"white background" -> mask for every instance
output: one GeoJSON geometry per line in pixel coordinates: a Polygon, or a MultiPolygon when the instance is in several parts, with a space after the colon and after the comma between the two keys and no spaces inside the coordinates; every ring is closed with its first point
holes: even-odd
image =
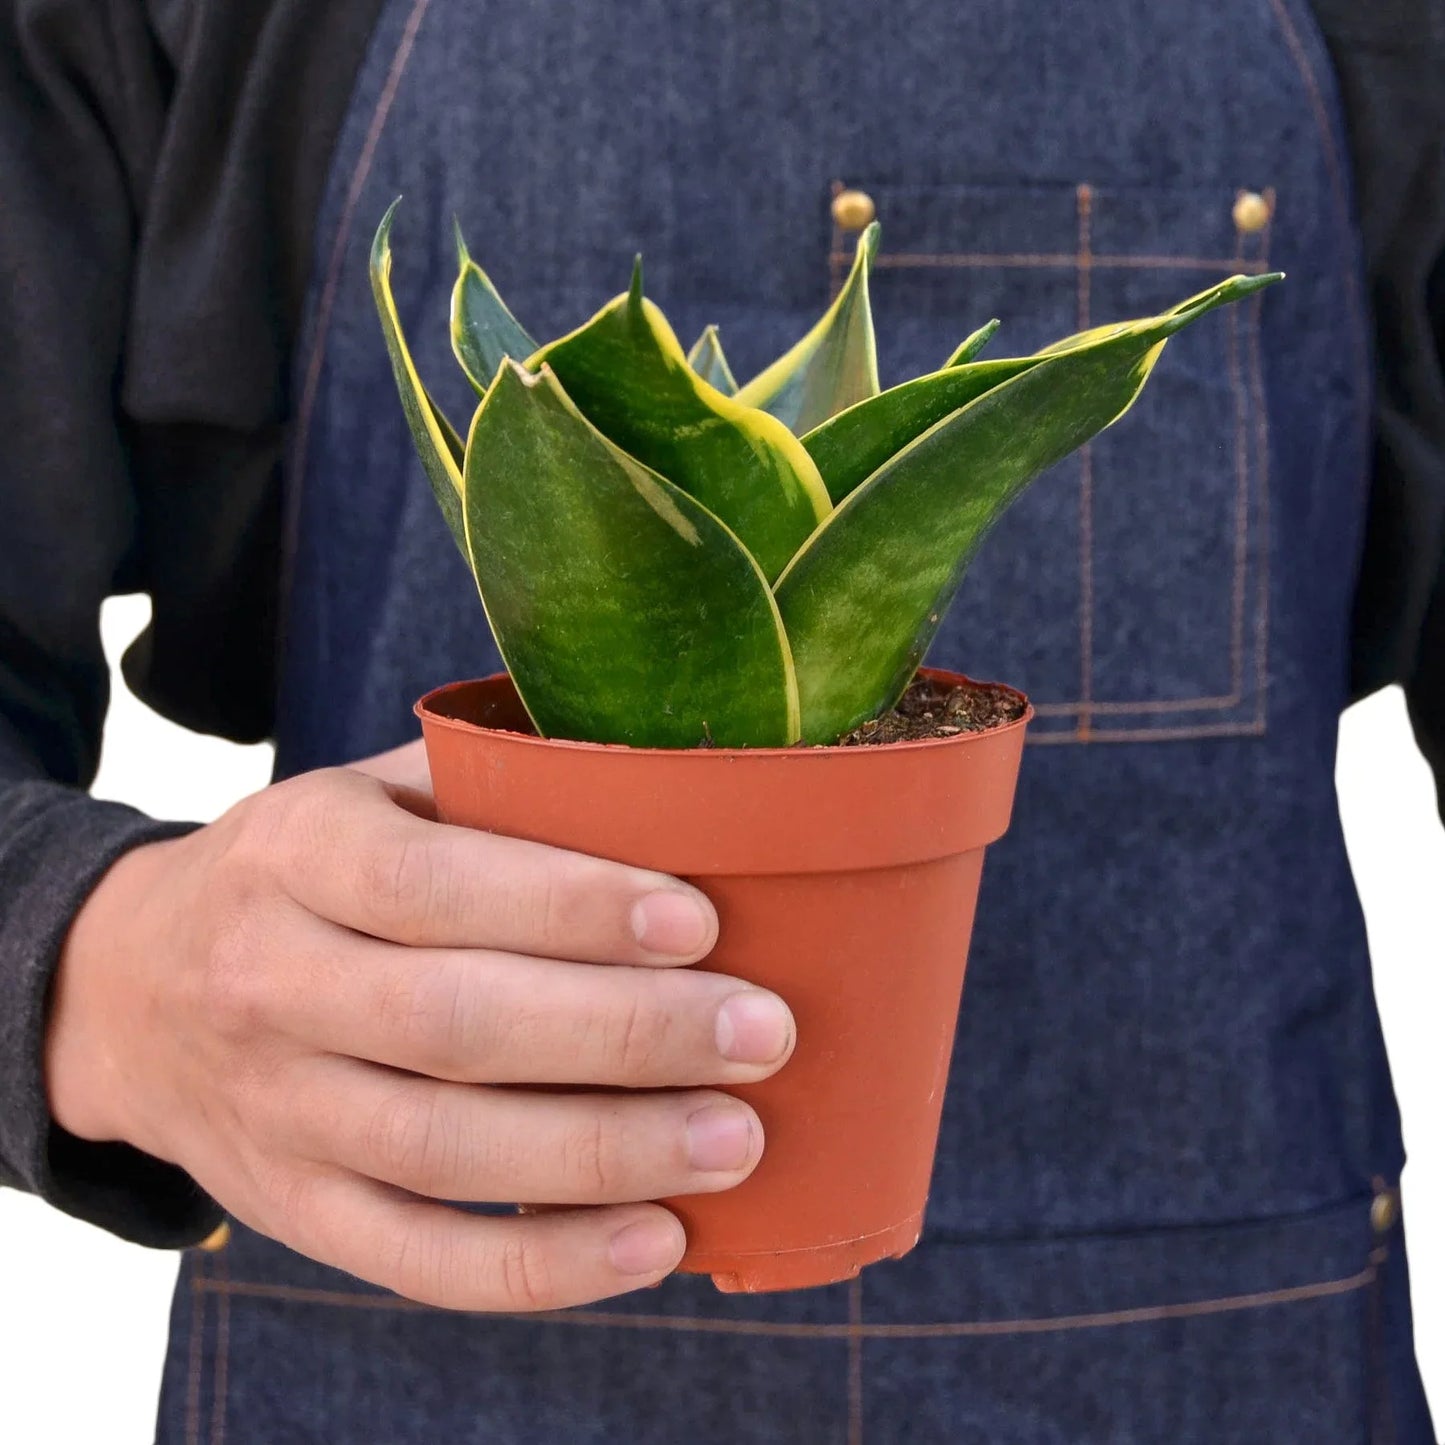
{"type": "MultiPolygon", "coordinates": [[[[1342,724],[1338,776],[1343,818],[1370,928],[1379,1000],[1412,1158],[1403,1183],[1410,1225],[1418,1349],[1437,1422],[1445,1422],[1445,1122],[1440,1105],[1445,1092],[1445,834],[1436,815],[1430,777],[1412,742],[1400,694],[1391,691],[1354,708],[1342,724]]],[[[131,1247],[6,1190],[0,1196],[0,1395],[6,1420],[24,1425],[11,1438],[19,1445],[139,1445],[150,1440],[176,1258],[131,1247]]],[[[267,781],[269,749],[242,749],[186,733],[156,718],[123,692],[118,680],[97,794],[134,804],[158,816],[207,819],[267,781]]],[[[129,597],[108,603],[103,625],[111,659],[146,620],[146,601],[129,597]]]]}

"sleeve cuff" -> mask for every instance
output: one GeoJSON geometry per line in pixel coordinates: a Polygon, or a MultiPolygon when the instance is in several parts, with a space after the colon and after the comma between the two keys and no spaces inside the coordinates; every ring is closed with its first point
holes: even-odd
{"type": "Polygon", "coordinates": [[[44,1085],[43,1048],[50,989],[66,934],[77,911],[110,865],[131,848],[189,832],[197,825],[157,822],[126,806],[96,800],[59,784],[36,781],[0,787],[0,1182],[34,1193],[65,1212],[138,1244],[175,1249],[201,1242],[222,1220],[220,1208],[181,1170],[124,1144],[84,1142],[60,1128],[50,1116],[44,1085]]]}

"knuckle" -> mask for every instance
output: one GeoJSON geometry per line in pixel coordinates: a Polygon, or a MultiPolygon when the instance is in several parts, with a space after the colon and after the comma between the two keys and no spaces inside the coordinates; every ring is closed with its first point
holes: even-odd
{"type": "Polygon", "coordinates": [[[457,1071],[463,1062],[478,1058],[483,1022],[474,986],[460,959],[454,956],[443,956],[422,966],[399,967],[386,981],[376,1001],[376,1020],[382,1032],[419,1066],[442,1075],[457,1071]]]}
{"type": "Polygon", "coordinates": [[[387,918],[410,933],[408,925],[435,915],[439,889],[439,871],[433,850],[413,836],[386,836],[366,845],[359,855],[355,878],[356,889],[367,911],[387,918]]]}
{"type": "Polygon", "coordinates": [[[366,1125],[364,1156],[381,1177],[426,1192],[454,1175],[460,1152],[460,1141],[433,1089],[408,1088],[396,1091],[374,1111],[366,1125]]]}
{"type": "Polygon", "coordinates": [[[316,1176],[303,1171],[282,1173],[278,1171],[267,1183],[266,1191],[269,1196],[268,1214],[274,1217],[275,1225],[273,1232],[280,1238],[293,1240],[306,1237],[312,1230],[315,1220],[316,1176]]]}
{"type": "Polygon", "coordinates": [[[514,886],[493,894],[493,901],[502,930],[521,943],[543,944],[561,936],[564,886],[557,860],[546,854],[539,854],[535,861],[517,876],[514,886]]]}
{"type": "Polygon", "coordinates": [[[572,1181],[581,1195],[601,1201],[612,1199],[624,1185],[626,1174],[625,1154],[614,1120],[606,1113],[595,1111],[585,1115],[564,1133],[562,1144],[564,1177],[572,1181]]]}
{"type": "Polygon", "coordinates": [[[644,975],[636,979],[636,986],[627,999],[606,1024],[608,1036],[603,1046],[623,1079],[644,1080],[657,1076],[667,1050],[672,1024],[671,1016],[659,997],[656,980],[644,975]]]}
{"type": "Polygon", "coordinates": [[[328,782],[331,773],[323,771],[284,781],[267,788],[241,803],[234,811],[234,830],[230,855],[243,877],[274,879],[284,877],[306,857],[325,856],[324,832],[331,789],[328,782]]]}
{"type": "Polygon", "coordinates": [[[461,1282],[457,1271],[455,1242],[450,1233],[437,1227],[433,1221],[417,1215],[404,1226],[389,1233],[384,1243],[381,1263],[383,1278],[399,1293],[422,1302],[447,1308],[456,1300],[461,1282]]]}
{"type": "Polygon", "coordinates": [[[554,1275],[545,1251],[531,1233],[519,1230],[505,1239],[500,1248],[498,1259],[499,1282],[502,1295],[512,1309],[529,1312],[541,1311],[556,1306],[557,1296],[554,1275]]]}

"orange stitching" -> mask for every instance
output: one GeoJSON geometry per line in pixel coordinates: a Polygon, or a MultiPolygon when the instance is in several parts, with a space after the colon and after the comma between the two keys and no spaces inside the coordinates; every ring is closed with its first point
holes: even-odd
{"type": "Polygon", "coordinates": [[[189,1344],[186,1403],[186,1445],[199,1445],[200,1431],[200,1399],[202,1352],[202,1325],[205,1308],[202,1273],[205,1261],[197,1259],[191,1265],[192,1314],[189,1344]]]}
{"type": "Polygon", "coordinates": [[[1248,435],[1245,422],[1247,403],[1239,360],[1239,327],[1236,307],[1229,307],[1227,336],[1227,370],[1235,411],[1235,467],[1237,480],[1235,518],[1235,573],[1231,604],[1231,684],[1236,700],[1243,695],[1244,637],[1247,579],[1249,500],[1248,477],[1248,435]]]}
{"type": "Polygon", "coordinates": [[[849,1312],[848,1354],[848,1390],[849,1412],[848,1445],[863,1445],[863,1395],[862,1326],[863,1318],[862,1277],[857,1275],[850,1283],[848,1296],[849,1312]]]}
{"type": "MultiPolygon", "coordinates": [[[[229,1380],[230,1302],[228,1296],[223,1293],[218,1296],[217,1313],[217,1333],[213,1379],[212,1419],[210,1445],[224,1445],[226,1430],[226,1412],[229,1380]]],[[[229,1263],[223,1250],[217,1261],[218,1276],[223,1282],[229,1279],[229,1263]]]]}
{"type": "MultiPolygon", "coordinates": [[[[1080,703],[1076,731],[1080,743],[1088,740],[1092,727],[1090,704],[1092,696],[1094,619],[1093,534],[1093,452],[1091,444],[1087,443],[1080,450],[1079,547],[1080,569],[1079,641],[1080,653],[1080,703]]],[[[1078,315],[1077,328],[1081,333],[1091,326],[1090,314],[1092,257],[1091,252],[1092,191],[1088,183],[1080,183],[1075,190],[1078,221],[1078,248],[1077,267],[1078,315]]]]}
{"type": "MultiPolygon", "coordinates": [[[[1250,329],[1250,398],[1254,409],[1260,500],[1258,604],[1256,622],[1257,707],[1253,722],[1164,729],[1090,730],[1082,737],[1083,727],[1071,734],[1035,734],[1030,742],[1127,742],[1233,736],[1263,736],[1267,730],[1268,648],[1269,631],[1268,424],[1261,373],[1262,298],[1256,295],[1252,303],[1253,323],[1250,329]]],[[[1249,473],[1244,386],[1238,359],[1238,317],[1230,308],[1229,373],[1236,400],[1236,545],[1234,590],[1235,638],[1232,648],[1232,693],[1225,697],[1139,702],[1089,702],[1089,714],[1129,715],[1232,708],[1243,700],[1243,633],[1248,583],[1248,513],[1249,473]]],[[[1276,206],[1276,191],[1271,187],[1264,192],[1271,218],[1261,236],[1261,255],[1254,266],[1267,271],[1270,233],[1276,206]]],[[[1083,704],[1045,703],[1034,705],[1038,716],[1065,716],[1082,710],[1083,704]]],[[[1250,266],[1241,255],[1239,270],[1250,266]]]]}
{"type": "Polygon", "coordinates": [[[1017,1334],[1040,1334],[1201,1317],[1336,1297],[1366,1288],[1374,1281],[1377,1271],[1373,1264],[1353,1276],[1335,1281],[1172,1306],[1157,1306],[1070,1317],[910,1327],[874,1327],[891,1333],[884,1337],[923,1338],[978,1337],[1017,1334]]]}
{"type": "MultiPolygon", "coordinates": [[[[1082,715],[1074,733],[1034,734],[1029,742],[1126,742],[1234,736],[1260,736],[1266,732],[1267,659],[1269,623],[1268,566],[1269,562],[1267,420],[1260,367],[1263,299],[1255,297],[1250,338],[1251,376],[1250,398],[1254,405],[1260,485],[1260,580],[1256,583],[1261,599],[1256,615],[1257,710],[1253,722],[1158,729],[1116,729],[1102,732],[1090,726],[1093,715],[1125,715],[1229,709],[1243,701],[1244,652],[1244,622],[1248,584],[1248,552],[1249,473],[1245,391],[1238,356],[1238,316],[1232,307],[1229,320],[1228,369],[1236,406],[1236,538],[1232,609],[1231,660],[1232,691],[1228,696],[1132,702],[1097,702],[1087,698],[1081,702],[1034,704],[1037,716],[1082,715]]],[[[1243,273],[1268,270],[1268,246],[1277,194],[1272,186],[1264,191],[1271,217],[1261,237],[1261,256],[1250,262],[1238,250],[1232,269],[1243,273]]]]}
{"type": "MultiPolygon", "coordinates": [[[[1310,106],[1320,138],[1337,213],[1337,223],[1347,232],[1354,228],[1354,220],[1349,203],[1343,168],[1319,81],[1293,21],[1281,0],[1269,0],[1285,41],[1306,89],[1310,106]]],[[[1354,359],[1357,393],[1361,398],[1369,395],[1370,375],[1369,362],[1364,352],[1365,324],[1365,306],[1359,291],[1359,279],[1353,268],[1349,268],[1345,287],[1348,307],[1355,334],[1354,359]]],[[[1273,219],[1274,192],[1265,192],[1270,205],[1270,223],[1273,219]]]]}
{"type": "MultiPolygon", "coordinates": [[[[1006,267],[1074,269],[1078,263],[1077,253],[959,253],[880,253],[873,264],[875,269],[947,268],[956,267],[1006,267]]],[[[1235,273],[1237,263],[1232,259],[1115,254],[1094,254],[1091,261],[1095,269],[1152,269],[1217,271],[1227,276],[1235,273]]],[[[1264,269],[1261,262],[1245,262],[1242,268],[1245,274],[1256,274],[1264,269]]],[[[852,259],[835,253],[831,259],[835,261],[852,259]]]]}
{"type": "MultiPolygon", "coordinates": [[[[1224,710],[1238,706],[1242,699],[1241,693],[1220,696],[1176,699],[1161,699],[1142,701],[1091,701],[1088,705],[1090,712],[1095,715],[1161,714],[1182,712],[1224,710]]],[[[1079,711],[1082,704],[1075,702],[1033,703],[1034,710],[1037,716],[1071,716],[1079,711]]]]}
{"type": "MultiPolygon", "coordinates": [[[[1245,722],[1159,728],[1120,729],[1106,730],[1095,728],[1089,735],[1089,743],[1124,743],[1233,737],[1252,737],[1263,736],[1267,730],[1262,719],[1245,722]]],[[[1047,744],[1076,743],[1080,741],[1076,732],[1030,733],[1027,739],[1028,744],[1047,744]]]]}
{"type": "MultiPolygon", "coordinates": [[[[1270,626],[1270,562],[1271,546],[1269,480],[1269,424],[1264,402],[1260,337],[1261,329],[1262,296],[1256,295],[1252,301],[1255,314],[1250,360],[1250,383],[1255,406],[1256,444],[1256,463],[1259,479],[1259,522],[1258,529],[1260,561],[1257,586],[1259,599],[1256,609],[1257,723],[1262,734],[1267,726],[1268,667],[1270,626]]],[[[1273,205],[1273,191],[1268,194],[1273,205]]]]}
{"type": "MultiPolygon", "coordinates": [[[[579,1311],[471,1316],[506,1322],[677,1332],[829,1340],[892,1340],[1053,1333],[1214,1315],[1335,1297],[1368,1287],[1378,1270],[1374,1263],[1353,1276],[1313,1284],[1172,1305],[1151,1306],[1081,1315],[927,1324],[867,1324],[861,1321],[827,1326],[597,1311],[579,1311]]],[[[191,1287],[198,1292],[343,1308],[379,1309],[413,1313],[445,1312],[395,1296],[322,1290],[197,1277],[191,1287]]]]}

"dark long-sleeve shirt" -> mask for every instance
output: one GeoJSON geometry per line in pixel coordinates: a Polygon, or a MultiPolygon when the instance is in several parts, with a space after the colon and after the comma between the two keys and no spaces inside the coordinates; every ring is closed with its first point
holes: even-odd
{"type": "MultiPolygon", "coordinates": [[[[245,742],[266,738],[272,726],[281,527],[280,460],[288,421],[289,365],[312,259],[312,231],[332,147],[379,0],[3,0],[0,21],[0,583],[0,1182],[36,1191],[66,1209],[143,1242],[182,1245],[207,1231],[215,1209],[180,1172],[119,1145],[86,1145],[53,1126],[45,1104],[40,1059],[48,988],[70,919],[104,870],[123,850],[172,831],[128,809],[89,800],[108,692],[97,610],[109,593],[149,591],[155,620],[126,659],[127,680],[144,699],[179,723],[245,742]]],[[[1360,561],[1353,652],[1355,694],[1402,683],[1423,751],[1445,781],[1445,85],[1445,0],[1314,0],[1337,69],[1348,116],[1377,347],[1376,446],[1366,544],[1360,561]]]]}

